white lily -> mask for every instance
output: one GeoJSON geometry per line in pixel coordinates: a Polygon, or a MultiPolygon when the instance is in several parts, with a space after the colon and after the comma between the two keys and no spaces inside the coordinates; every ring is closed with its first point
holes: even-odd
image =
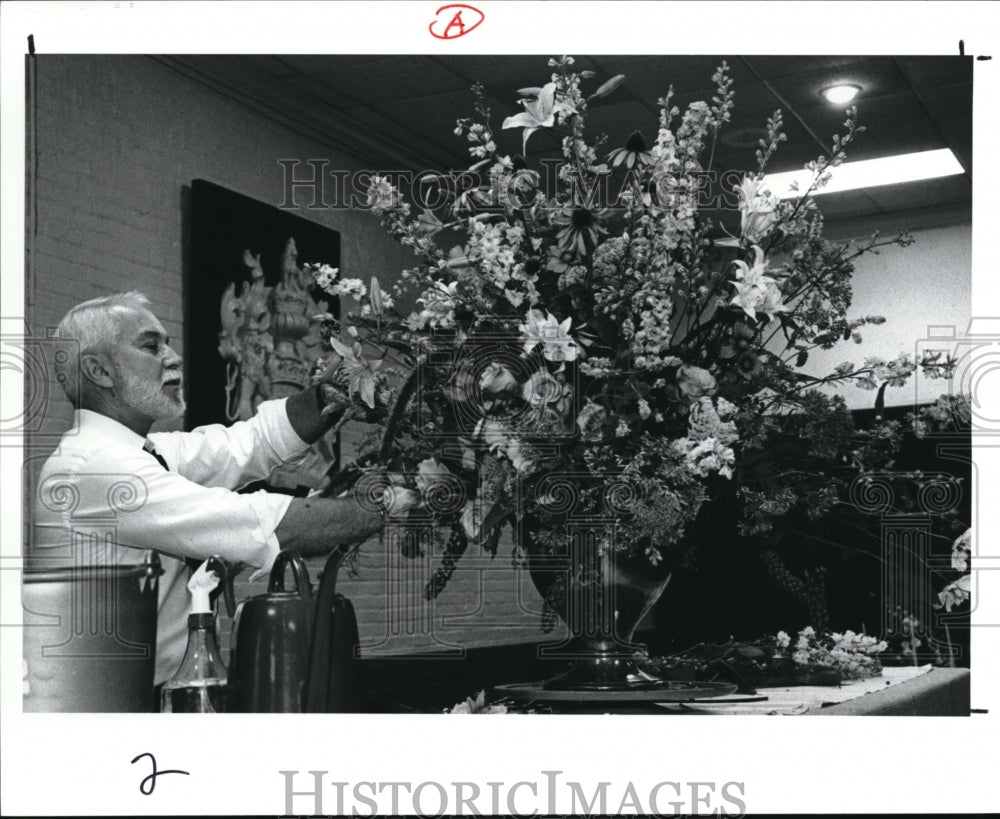
{"type": "Polygon", "coordinates": [[[525,324],[519,325],[524,352],[527,356],[539,344],[543,344],[543,355],[547,360],[555,362],[573,361],[581,354],[581,347],[570,335],[572,320],[571,316],[561,322],[549,312],[544,315],[539,310],[533,309],[526,314],[525,324]]]}
{"type": "Polygon", "coordinates": [[[741,233],[749,243],[756,244],[764,239],[781,220],[777,212],[779,201],[769,190],[764,188],[762,180],[752,177],[747,177],[737,190],[740,199],[741,223],[741,233]]]}
{"type": "Polygon", "coordinates": [[[971,555],[972,547],[972,530],[970,526],[968,530],[956,539],[953,545],[951,563],[953,569],[960,571],[966,571],[968,567],[968,559],[971,555]]]}
{"type": "Polygon", "coordinates": [[[524,89],[538,92],[534,99],[524,99],[520,102],[524,105],[525,111],[505,119],[502,125],[502,129],[521,127],[525,129],[523,135],[523,153],[527,154],[526,147],[530,135],[540,128],[552,127],[556,121],[556,116],[563,116],[575,113],[575,108],[563,102],[557,102],[555,98],[556,85],[553,81],[538,89],[524,89]]]}
{"type": "Polygon", "coordinates": [[[960,605],[971,599],[972,585],[972,578],[971,574],[966,574],[955,581],[947,585],[938,595],[940,602],[934,607],[939,608],[943,606],[947,612],[951,612],[953,606],[960,605]]]}
{"type": "Polygon", "coordinates": [[[788,309],[782,301],[782,295],[774,278],[766,275],[767,263],[763,250],[755,244],[752,249],[754,259],[752,266],[741,260],[733,262],[736,278],[732,283],[737,291],[730,301],[730,305],[740,307],[750,317],[756,319],[756,311],[760,310],[770,316],[788,309]]]}

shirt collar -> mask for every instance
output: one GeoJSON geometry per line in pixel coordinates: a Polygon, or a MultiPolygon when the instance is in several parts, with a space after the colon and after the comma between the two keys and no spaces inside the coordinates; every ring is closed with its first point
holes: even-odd
{"type": "Polygon", "coordinates": [[[74,425],[81,433],[96,434],[110,442],[120,443],[141,448],[147,439],[136,433],[118,421],[95,411],[84,409],[76,409],[74,413],[74,425]]]}

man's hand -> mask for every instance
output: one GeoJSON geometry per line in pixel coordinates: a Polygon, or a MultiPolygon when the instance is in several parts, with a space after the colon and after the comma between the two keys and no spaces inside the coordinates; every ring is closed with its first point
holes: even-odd
{"type": "Polygon", "coordinates": [[[337,498],[293,498],[275,533],[281,548],[294,550],[306,556],[326,553],[337,547],[360,542],[382,530],[388,516],[395,518],[404,515],[419,504],[419,494],[403,486],[391,485],[383,489],[378,501],[362,501],[357,493],[337,498]]]}
{"type": "Polygon", "coordinates": [[[286,410],[289,421],[298,436],[304,441],[310,444],[315,443],[340,419],[344,412],[351,404],[349,397],[344,393],[328,383],[324,383],[287,398],[286,410]]]}
{"type": "Polygon", "coordinates": [[[319,399],[321,406],[321,414],[331,422],[336,422],[353,403],[348,394],[328,383],[323,383],[317,386],[319,399]]]}

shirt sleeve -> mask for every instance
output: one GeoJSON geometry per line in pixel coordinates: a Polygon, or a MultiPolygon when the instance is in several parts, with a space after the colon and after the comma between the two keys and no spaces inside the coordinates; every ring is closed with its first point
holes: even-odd
{"type": "Polygon", "coordinates": [[[117,543],[121,546],[142,549],[151,549],[180,558],[206,559],[215,554],[229,561],[245,563],[263,569],[268,569],[280,550],[275,531],[292,500],[291,496],[263,491],[240,494],[223,487],[204,487],[175,472],[165,470],[140,451],[122,466],[133,478],[137,489],[130,503],[118,508],[116,526],[117,543]]]}
{"type": "Polygon", "coordinates": [[[205,425],[188,432],[172,432],[154,433],[148,436],[173,472],[203,487],[220,487],[236,489],[258,479],[264,479],[277,467],[294,460],[305,453],[309,445],[298,436],[287,417],[286,398],[261,403],[253,418],[227,426],[220,424],[205,425]]]}

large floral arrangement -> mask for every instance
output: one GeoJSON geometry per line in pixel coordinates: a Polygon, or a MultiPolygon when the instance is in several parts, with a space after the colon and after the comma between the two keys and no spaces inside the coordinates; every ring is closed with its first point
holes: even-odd
{"type": "Polygon", "coordinates": [[[649,568],[682,562],[692,549],[691,526],[710,499],[722,492],[737,500],[741,533],[764,538],[789,513],[823,516],[840,497],[845,466],[855,474],[889,457],[900,427],[880,420],[874,429],[858,430],[831,385],[853,382],[878,392],[903,384],[918,367],[931,376],[947,375],[954,363],[937,357],[849,362],[819,376],[808,369],[810,351],[861,338],[859,331],[882,317],[850,317],[853,260],[885,243],[909,244],[908,235],[843,247],[827,241],[814,197],[862,130],[852,108],[829,153],[808,163],[813,183],[790,199],[779,199],[764,184],[764,171],[784,140],[780,110],[769,119],[753,168],[738,176],[732,213],[717,221],[699,207],[717,136],[731,118],[735,95],[725,62],[714,73],[715,96],[680,109],[667,90],[649,141],[638,130],[616,147],[586,131],[588,110],[613,94],[626,78],[598,79],[566,57],[548,61],[551,72],[540,87],[521,89],[520,111],[503,119],[501,131],[521,132],[517,144],[504,151],[482,88],[473,86],[474,114],[455,125],[473,160],[467,172],[439,176],[441,207],[416,213],[398,188],[376,175],[368,192],[368,204],[392,236],[415,252],[416,262],[389,291],[377,280],[346,279],[324,264],[309,267],[319,287],[345,304],[344,316],[323,321],[331,350],[314,377],[340,385],[354,403],[345,416],[379,424],[357,465],[387,467],[410,478],[439,525],[444,562],[427,589],[430,596],[441,591],[470,542],[496,552],[502,526],[530,519],[532,539],[555,549],[566,540],[567,509],[599,519],[611,508],[613,517],[599,533],[603,549],[645,561],[649,568]],[[528,144],[545,132],[558,147],[558,165],[528,163],[528,144]]]}

